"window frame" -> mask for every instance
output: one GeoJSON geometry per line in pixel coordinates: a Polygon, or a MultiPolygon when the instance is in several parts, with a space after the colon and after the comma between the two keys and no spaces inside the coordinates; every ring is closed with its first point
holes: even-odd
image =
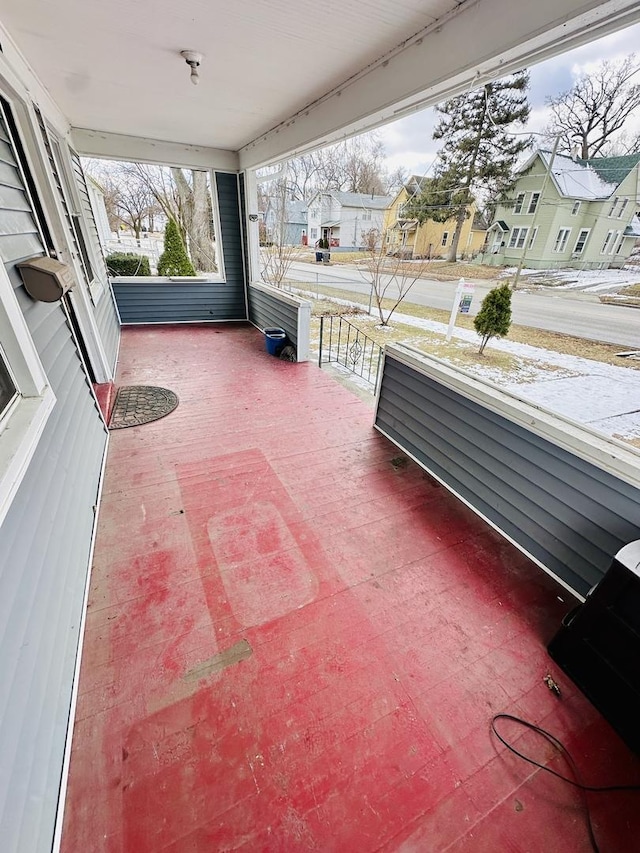
{"type": "Polygon", "coordinates": [[[609,254],[615,255],[619,254],[621,250],[622,246],[624,242],[624,232],[621,230],[617,230],[615,233],[614,239],[612,243],[612,247],[609,254]]]}
{"type": "Polygon", "coordinates": [[[514,227],[512,230],[507,248],[523,249],[527,239],[529,231],[529,227],[514,227]]]}
{"type": "Polygon", "coordinates": [[[535,213],[540,202],[541,193],[538,191],[531,193],[531,196],[527,210],[527,214],[533,214],[535,213]]]}
{"type": "MultiPolygon", "coordinates": [[[[0,426],[0,527],[3,522],[32,460],[49,417],[55,406],[56,398],[47,377],[4,263],[0,260],[0,337],[3,359],[9,370],[16,389],[16,395],[2,414],[0,426]]],[[[35,172],[30,161],[24,125],[32,132],[27,101],[15,92],[0,74],[0,94],[9,107],[11,118],[7,128],[17,166],[43,247],[53,255],[56,249],[45,210],[39,197],[34,201],[33,193],[38,191],[35,172]]]]}
{"type": "Polygon", "coordinates": [[[574,248],[572,254],[577,255],[581,255],[586,247],[589,237],[591,230],[590,228],[583,228],[579,230],[579,231],[574,248]],[[581,248],[578,248],[583,234],[585,235],[584,239],[582,240],[582,244],[581,248]]]}
{"type": "Polygon", "coordinates": [[[617,195],[613,200],[609,212],[609,217],[614,217],[615,215],[615,211],[619,201],[619,197],[617,195]]]}
{"type": "Polygon", "coordinates": [[[533,246],[535,242],[540,227],[536,225],[532,230],[531,228],[531,233],[528,244],[527,249],[530,250],[533,246]]]}
{"type": "Polygon", "coordinates": [[[574,200],[574,201],[571,213],[572,216],[577,216],[581,208],[581,204],[582,204],[581,200],[574,200]]]}
{"type": "MultiPolygon", "coordinates": [[[[210,284],[208,283],[227,284],[227,278],[225,264],[225,255],[222,234],[217,176],[218,171],[224,173],[224,169],[209,168],[201,166],[194,166],[182,164],[177,164],[177,168],[191,171],[202,172],[208,176],[208,188],[211,198],[213,227],[215,238],[215,256],[217,267],[217,271],[198,273],[194,276],[111,276],[107,274],[107,281],[135,284],[172,282],[177,283],[210,284]]],[[[176,165],[169,160],[161,160],[155,161],[142,158],[128,160],[120,159],[116,162],[156,166],[170,169],[176,165]]],[[[130,247],[125,245],[117,251],[129,251],[136,252],[136,247],[130,247]]],[[[91,155],[83,158],[89,160],[101,160],[105,158],[91,155]]],[[[263,214],[263,220],[266,228],[269,210],[266,218],[263,214]]],[[[85,169],[81,162],[84,174],[85,169]]]]}
{"type": "Polygon", "coordinates": [[[34,454],[47,421],[57,400],[50,386],[4,265],[0,262],[0,336],[3,343],[2,354],[16,387],[16,396],[3,413],[0,423],[0,524],[1,526],[34,454]]]}
{"type": "Polygon", "coordinates": [[[571,227],[560,227],[555,242],[553,252],[561,254],[565,252],[568,244],[572,229],[571,227]]]}
{"type": "Polygon", "coordinates": [[[441,247],[446,247],[449,237],[449,231],[443,231],[441,241],[441,247]]]}
{"type": "Polygon", "coordinates": [[[524,206],[527,193],[526,192],[522,192],[517,194],[514,202],[513,213],[516,215],[521,215],[524,206]]]}
{"type": "Polygon", "coordinates": [[[600,254],[604,255],[608,253],[609,246],[611,242],[614,238],[615,231],[610,229],[607,233],[606,237],[601,249],[600,254]]]}
{"type": "Polygon", "coordinates": [[[620,207],[620,211],[618,213],[618,219],[622,218],[626,210],[629,203],[629,199],[627,198],[623,198],[622,203],[620,207]]]}

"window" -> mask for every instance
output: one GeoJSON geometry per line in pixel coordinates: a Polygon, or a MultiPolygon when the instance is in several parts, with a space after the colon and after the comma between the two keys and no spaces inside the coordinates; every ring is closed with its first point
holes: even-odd
{"type": "Polygon", "coordinates": [[[364,210],[362,214],[362,221],[370,221],[371,219],[371,211],[367,210],[364,210]]]}
{"type": "Polygon", "coordinates": [[[316,240],[317,238],[317,234],[318,230],[317,227],[311,227],[310,230],[309,235],[311,240],[316,240]]]}
{"type": "Polygon", "coordinates": [[[604,242],[601,250],[601,254],[606,254],[614,237],[614,231],[608,231],[607,235],[604,242]]]}
{"type": "Polygon", "coordinates": [[[574,254],[581,254],[585,247],[590,231],[590,229],[581,229],[578,236],[574,249],[574,254]]]}
{"type": "Polygon", "coordinates": [[[526,193],[519,193],[516,198],[514,205],[514,211],[513,209],[514,214],[520,214],[522,211],[526,193]]]}
{"type": "Polygon", "coordinates": [[[554,247],[554,252],[561,253],[565,251],[571,231],[571,228],[561,228],[558,233],[554,247]]]}
{"type": "Polygon", "coordinates": [[[36,187],[17,133],[17,126],[9,103],[0,97],[0,139],[2,143],[3,181],[12,190],[12,211],[6,204],[0,211],[0,232],[12,239],[5,241],[4,263],[0,262],[0,408],[0,524],[4,518],[38,444],[39,439],[55,403],[55,397],[51,390],[9,277],[9,270],[13,271],[16,261],[29,256],[51,252],[50,237],[36,192],[36,187]]]}
{"type": "Polygon", "coordinates": [[[619,199],[619,197],[615,197],[612,202],[611,207],[609,211],[609,216],[614,216],[615,212],[619,199]]]}
{"type": "Polygon", "coordinates": [[[309,212],[310,218],[316,219],[318,218],[320,214],[320,210],[318,206],[315,206],[311,208],[309,212]]]}
{"type": "Polygon", "coordinates": [[[443,246],[443,247],[447,245],[448,237],[449,237],[449,233],[448,231],[444,231],[442,237],[441,245],[443,246]]]}
{"type": "Polygon", "coordinates": [[[620,209],[618,213],[618,218],[622,218],[628,205],[629,199],[625,198],[622,202],[620,209]]]}
{"type": "Polygon", "coordinates": [[[624,240],[624,235],[622,231],[616,231],[616,239],[612,242],[611,253],[614,254],[618,254],[621,250],[624,240]]]}
{"type": "MultiPolygon", "coordinates": [[[[106,237],[107,266],[112,253],[132,253],[148,259],[151,275],[176,279],[197,277],[206,282],[223,277],[219,235],[218,196],[215,173],[201,169],[183,168],[123,161],[105,161],[91,158],[82,161],[83,170],[100,185],[108,184],[117,200],[117,223],[113,223],[114,230],[118,227],[118,234],[109,233],[106,237]],[[166,229],[171,236],[172,251],[160,261],[163,254],[166,229]],[[158,204],[149,204],[149,198],[157,198],[158,204]],[[180,238],[176,240],[176,229],[180,238]]],[[[76,155],[70,152],[80,194],[84,187],[79,160],[76,166],[76,155]]],[[[282,201],[269,199],[276,216],[282,208],[282,201]]],[[[116,267],[111,275],[118,275],[116,267]]]]}
{"type": "Polygon", "coordinates": [[[533,192],[530,201],[527,213],[532,214],[536,211],[540,197],[540,192],[533,192]]]}
{"type": "Polygon", "coordinates": [[[523,248],[525,243],[527,234],[529,229],[525,227],[523,228],[513,228],[508,246],[510,248],[523,248]]]}
{"type": "Polygon", "coordinates": [[[532,231],[528,246],[528,250],[532,248],[536,239],[538,231],[538,226],[536,226],[532,231]]]}
{"type": "Polygon", "coordinates": [[[14,401],[17,399],[18,393],[17,387],[1,350],[0,351],[0,430],[2,427],[2,423],[4,416],[11,407],[14,401]]]}
{"type": "Polygon", "coordinates": [[[581,201],[575,201],[572,208],[571,215],[575,217],[578,213],[581,207],[581,201]]]}

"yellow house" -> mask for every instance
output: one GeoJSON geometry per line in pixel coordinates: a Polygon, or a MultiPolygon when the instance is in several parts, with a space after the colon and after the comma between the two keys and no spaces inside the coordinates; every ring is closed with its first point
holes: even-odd
{"type": "MultiPolygon", "coordinates": [[[[388,253],[418,258],[444,258],[451,244],[455,230],[455,219],[451,218],[443,222],[428,220],[421,224],[415,219],[409,219],[404,215],[408,201],[419,193],[425,178],[412,176],[396,195],[385,212],[383,229],[388,253]]],[[[475,203],[469,206],[469,215],[464,222],[458,248],[458,255],[466,257],[471,256],[479,252],[485,241],[486,226],[478,215],[475,203]]]]}

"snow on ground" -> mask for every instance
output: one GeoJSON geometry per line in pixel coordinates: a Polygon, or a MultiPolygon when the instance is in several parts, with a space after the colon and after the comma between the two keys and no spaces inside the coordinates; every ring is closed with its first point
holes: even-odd
{"type": "MultiPolygon", "coordinates": [[[[508,371],[481,363],[465,364],[464,369],[478,378],[494,382],[507,391],[537,405],[542,406],[612,437],[634,439],[640,438],[640,371],[555,352],[512,341],[507,338],[489,341],[487,352],[494,350],[503,351],[511,357],[512,365],[508,371]]],[[[446,324],[395,312],[393,318],[397,323],[445,336],[446,324]]],[[[473,330],[454,329],[452,343],[478,345],[479,338],[473,330]]],[[[405,340],[408,345],[419,345],[419,338],[405,340]]],[[[334,299],[340,304],[353,305],[349,301],[334,299]]]]}
{"type": "MultiPolygon", "coordinates": [[[[554,289],[563,290],[581,290],[593,293],[612,291],[635,284],[640,283],[640,266],[628,265],[622,269],[585,270],[573,269],[542,270],[526,268],[521,273],[520,288],[530,285],[541,285],[545,279],[553,284],[554,289]]],[[[507,278],[512,277],[516,271],[515,267],[502,269],[499,278],[507,278]]]]}
{"type": "MultiPolygon", "coordinates": [[[[635,438],[640,434],[640,372],[624,367],[619,367],[503,339],[493,340],[488,344],[489,348],[505,352],[516,359],[511,375],[505,378],[505,371],[479,364],[464,367],[479,378],[492,381],[513,394],[612,436],[635,438]]],[[[444,324],[404,315],[395,315],[397,321],[442,334],[446,328],[444,324]]],[[[478,335],[470,330],[456,329],[454,333],[456,339],[477,345],[478,335]]]]}

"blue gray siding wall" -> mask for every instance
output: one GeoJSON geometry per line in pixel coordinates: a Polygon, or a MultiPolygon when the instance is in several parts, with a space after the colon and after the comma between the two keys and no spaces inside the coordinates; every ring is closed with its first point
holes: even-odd
{"type": "Polygon", "coordinates": [[[237,174],[215,173],[220,227],[220,236],[224,261],[225,281],[189,283],[158,281],[113,282],[113,288],[122,324],[246,320],[245,279],[243,257],[243,241],[241,231],[241,212],[237,174]]]}
{"type": "Polygon", "coordinates": [[[625,544],[640,537],[640,492],[637,488],[431,378],[386,353],[375,426],[429,470],[516,543],[579,594],[584,596],[609,567],[612,557],[625,544]]]}
{"type": "Polygon", "coordinates": [[[0,127],[0,256],[8,272],[27,323],[57,401],[29,467],[0,529],[0,780],[0,843],[3,853],[51,851],[70,706],[73,677],[101,466],[107,437],[60,303],[48,304],[35,302],[26,294],[14,263],[44,251],[4,125],[0,127]]]}
{"type": "Polygon", "coordinates": [[[249,298],[249,318],[252,323],[262,330],[272,327],[282,328],[293,343],[297,345],[298,341],[298,306],[291,301],[279,298],[278,292],[271,293],[252,285],[248,288],[249,298]]]}

